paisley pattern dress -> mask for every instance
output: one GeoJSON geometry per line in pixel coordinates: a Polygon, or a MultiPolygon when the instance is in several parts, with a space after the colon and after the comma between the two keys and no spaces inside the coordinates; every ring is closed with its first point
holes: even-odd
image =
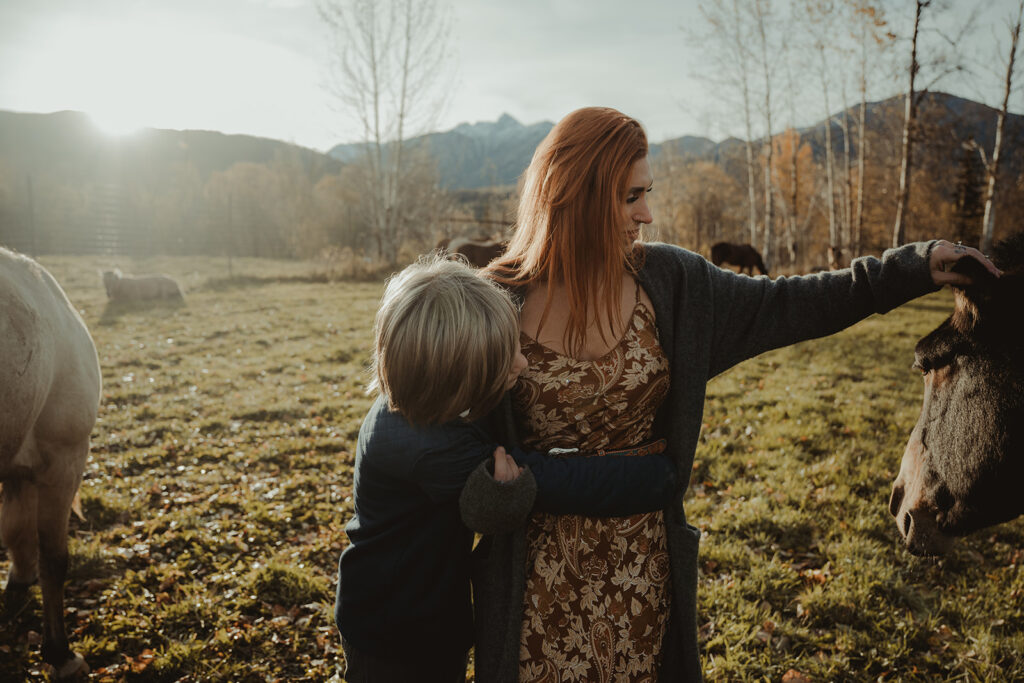
{"type": "MultiPolygon", "coordinates": [[[[527,578],[520,646],[519,681],[538,683],[637,681],[653,683],[656,679],[663,636],[669,613],[669,569],[663,513],[659,511],[625,518],[596,518],[573,515],[534,514],[528,526],[527,578]]],[[[535,449],[578,447],[587,453],[633,447],[651,439],[653,419],[669,388],[669,363],[659,344],[653,315],[639,299],[638,287],[637,302],[624,335],[613,349],[597,360],[578,360],[565,356],[521,334],[522,349],[530,364],[513,391],[514,412],[525,443],[535,449]]]]}

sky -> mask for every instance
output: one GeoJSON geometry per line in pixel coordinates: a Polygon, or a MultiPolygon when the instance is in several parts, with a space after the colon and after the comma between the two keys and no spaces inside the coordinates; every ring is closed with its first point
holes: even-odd
{"type": "MultiPolygon", "coordinates": [[[[325,151],[337,143],[357,141],[361,131],[328,91],[331,40],[311,0],[0,0],[0,109],[23,112],[84,111],[110,134],[125,134],[140,127],[215,130],[274,138],[325,151]]],[[[610,105],[641,120],[654,143],[688,134],[716,139],[743,134],[734,107],[722,98],[722,88],[706,76],[714,70],[699,39],[703,20],[694,0],[450,0],[452,76],[446,84],[446,104],[433,129],[445,131],[463,122],[494,121],[505,112],[525,124],[556,120],[580,106],[610,105]]],[[[1019,0],[981,0],[985,13],[971,45],[979,64],[999,61],[987,51],[1005,39],[1003,24],[1019,0]]],[[[949,79],[939,88],[998,107],[1001,97],[999,76],[974,74],[958,80],[949,79]]],[[[798,105],[805,126],[823,118],[820,104],[807,102],[798,105]]],[[[875,100],[897,94],[900,86],[891,78],[875,85],[875,100]]],[[[951,0],[951,27],[974,0],[951,0]]],[[[1023,111],[1019,93],[1011,102],[1011,111],[1023,111]]],[[[912,0],[895,0],[903,12],[912,0]]]]}

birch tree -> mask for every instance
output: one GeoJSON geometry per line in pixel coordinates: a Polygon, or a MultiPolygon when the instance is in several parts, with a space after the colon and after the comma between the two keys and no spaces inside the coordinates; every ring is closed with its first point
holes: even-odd
{"type": "Polygon", "coordinates": [[[1013,89],[1013,79],[1016,66],[1016,53],[1019,42],[1024,12],[1024,0],[1019,0],[1016,21],[1009,24],[1010,42],[1004,86],[1003,101],[997,117],[997,124],[991,160],[985,160],[986,174],[986,189],[980,248],[984,254],[989,251],[992,245],[994,226],[994,201],[1002,144],[1004,126],[1008,109],[1009,99],[1013,89]]]}
{"type": "Polygon", "coordinates": [[[769,55],[775,54],[775,50],[769,47],[768,34],[772,9],[770,0],[756,0],[754,7],[754,19],[756,23],[756,32],[760,49],[760,63],[763,80],[763,113],[765,124],[763,152],[765,157],[764,184],[764,221],[762,255],[766,267],[770,272],[773,267],[773,198],[774,194],[772,186],[773,174],[772,113],[772,61],[769,55]]]}
{"type": "Polygon", "coordinates": [[[812,36],[812,47],[816,55],[825,117],[824,121],[826,193],[826,209],[829,228],[828,264],[830,269],[841,268],[842,248],[836,212],[836,197],[834,172],[835,168],[832,134],[832,117],[830,95],[832,77],[829,65],[829,51],[831,42],[835,40],[834,20],[835,14],[834,0],[804,0],[802,7],[806,17],[808,31],[812,36]]]}
{"type": "Polygon", "coordinates": [[[908,72],[909,79],[905,99],[904,121],[902,137],[900,170],[896,214],[893,230],[892,247],[901,246],[905,241],[906,230],[905,221],[906,206],[910,195],[910,167],[912,160],[914,128],[916,121],[917,100],[915,86],[920,65],[918,61],[918,40],[922,13],[931,5],[932,0],[915,0],[915,13],[911,38],[911,51],[908,72]]]}
{"type": "Polygon", "coordinates": [[[962,58],[958,51],[965,36],[972,31],[976,22],[980,5],[976,5],[966,18],[959,20],[955,31],[949,32],[938,29],[938,21],[926,27],[924,18],[936,19],[939,12],[946,9],[947,5],[936,0],[914,0],[915,11],[910,34],[910,57],[907,71],[908,85],[906,92],[896,215],[893,228],[892,245],[897,247],[906,241],[906,219],[911,191],[911,174],[913,162],[915,138],[917,131],[918,107],[924,95],[946,76],[961,69],[962,58]],[[926,31],[936,39],[932,55],[924,57],[922,35],[926,31]],[[926,67],[930,80],[922,87],[918,87],[918,78],[926,67]]]}
{"type": "Polygon", "coordinates": [[[443,88],[448,72],[449,9],[438,0],[319,0],[318,9],[333,41],[333,57],[328,86],[344,114],[355,121],[363,148],[362,162],[366,171],[365,199],[370,201],[373,238],[378,258],[392,267],[397,264],[400,245],[408,236],[412,223],[403,213],[415,164],[423,162],[425,150],[411,148],[410,139],[430,130],[443,106],[443,88]]]}
{"type": "Polygon", "coordinates": [[[892,35],[886,29],[887,24],[883,16],[881,5],[871,0],[847,0],[852,15],[853,37],[859,53],[857,78],[859,99],[858,113],[856,125],[857,129],[856,194],[850,240],[851,257],[860,254],[864,219],[865,183],[867,140],[865,136],[867,109],[868,75],[872,70],[872,57],[887,50],[891,43],[892,35]]]}
{"type": "Polygon", "coordinates": [[[748,214],[747,221],[750,244],[756,244],[757,234],[756,177],[753,141],[753,96],[750,75],[755,60],[749,48],[752,40],[746,0],[703,0],[698,7],[711,30],[706,41],[711,49],[712,57],[718,64],[715,72],[728,88],[739,95],[743,121],[746,157],[748,214]]]}

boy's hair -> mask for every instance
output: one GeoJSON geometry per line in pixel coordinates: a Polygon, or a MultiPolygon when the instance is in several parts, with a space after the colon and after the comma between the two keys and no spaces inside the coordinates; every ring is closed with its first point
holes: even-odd
{"type": "Polygon", "coordinates": [[[492,282],[481,277],[465,263],[432,255],[423,257],[389,279],[375,321],[375,346],[372,364],[373,379],[367,392],[381,391],[390,409],[401,414],[414,426],[446,423],[463,415],[474,420],[495,408],[505,391],[519,334],[518,313],[507,292],[492,282]]]}

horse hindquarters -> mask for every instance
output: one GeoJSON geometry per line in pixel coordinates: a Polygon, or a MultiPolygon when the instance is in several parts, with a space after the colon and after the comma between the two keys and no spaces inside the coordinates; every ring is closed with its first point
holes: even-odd
{"type": "Polygon", "coordinates": [[[58,679],[87,671],[84,660],[69,649],[64,625],[63,590],[68,568],[68,523],[72,503],[80,483],[88,453],[89,438],[97,416],[100,397],[100,372],[95,346],[83,322],[54,279],[35,263],[0,250],[0,276],[0,294],[5,305],[0,308],[0,478],[4,483],[5,502],[0,508],[0,535],[13,560],[5,595],[9,610],[24,606],[30,585],[38,579],[41,585],[44,622],[42,652],[44,661],[55,668],[58,679]]]}

